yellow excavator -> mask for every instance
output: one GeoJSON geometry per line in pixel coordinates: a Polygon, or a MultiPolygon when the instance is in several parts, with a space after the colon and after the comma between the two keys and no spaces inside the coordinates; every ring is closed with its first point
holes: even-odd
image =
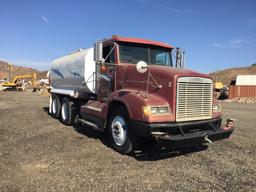
{"type": "Polygon", "coordinates": [[[2,84],[2,85],[5,91],[6,90],[18,90],[22,89],[21,85],[20,85],[19,81],[23,79],[31,79],[31,85],[33,89],[33,91],[36,91],[36,80],[37,78],[36,73],[31,73],[33,74],[28,74],[16,76],[11,80],[13,81],[6,82],[2,84]]]}
{"type": "Polygon", "coordinates": [[[222,82],[218,81],[216,82],[214,82],[214,90],[216,99],[226,99],[228,97],[227,88],[222,82]]]}

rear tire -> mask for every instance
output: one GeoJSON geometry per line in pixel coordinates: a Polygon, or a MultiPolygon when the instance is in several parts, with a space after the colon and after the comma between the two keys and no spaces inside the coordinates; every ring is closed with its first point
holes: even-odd
{"type": "Polygon", "coordinates": [[[57,118],[55,119],[59,118],[60,114],[60,111],[61,105],[59,97],[56,95],[52,95],[52,100],[50,108],[51,106],[51,113],[52,117],[57,118]]]}
{"type": "Polygon", "coordinates": [[[118,152],[122,154],[128,154],[138,147],[139,141],[138,137],[134,134],[129,123],[129,117],[126,110],[122,107],[118,107],[113,110],[109,119],[107,128],[108,132],[109,139],[112,147],[114,149],[118,152]]]}
{"type": "Polygon", "coordinates": [[[67,97],[63,98],[61,108],[61,120],[64,124],[69,126],[73,124],[76,114],[75,106],[73,101],[71,101],[67,98],[65,98],[67,97]]]}

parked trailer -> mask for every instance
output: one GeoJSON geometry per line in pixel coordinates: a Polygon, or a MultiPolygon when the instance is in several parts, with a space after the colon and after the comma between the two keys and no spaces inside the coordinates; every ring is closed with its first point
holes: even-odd
{"type": "Polygon", "coordinates": [[[141,138],[152,138],[167,141],[174,147],[179,147],[204,143],[226,138],[230,136],[234,129],[232,119],[225,126],[221,128],[221,110],[220,105],[213,97],[213,82],[210,76],[179,67],[183,66],[184,54],[180,49],[176,49],[176,66],[172,63],[172,52],[175,51],[174,47],[164,43],[143,39],[114,36],[112,38],[99,41],[95,43],[93,48],[79,50],[68,55],[55,60],[49,75],[51,90],[49,111],[53,117],[60,118],[64,124],[69,125],[80,123],[99,131],[107,131],[111,145],[117,151],[123,154],[128,154],[138,147],[141,138]]]}

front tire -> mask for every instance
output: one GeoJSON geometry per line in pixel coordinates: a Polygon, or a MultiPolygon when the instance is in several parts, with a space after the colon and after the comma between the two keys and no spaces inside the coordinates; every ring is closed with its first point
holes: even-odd
{"type": "Polygon", "coordinates": [[[128,154],[132,152],[138,145],[138,138],[133,132],[130,125],[129,124],[129,117],[126,111],[123,107],[119,107],[114,109],[110,117],[108,124],[108,133],[110,142],[112,147],[117,151],[122,154],[128,154]]]}
{"type": "Polygon", "coordinates": [[[61,120],[64,124],[69,126],[73,124],[75,117],[76,113],[74,102],[69,100],[68,98],[63,98],[61,108],[61,120]]]}

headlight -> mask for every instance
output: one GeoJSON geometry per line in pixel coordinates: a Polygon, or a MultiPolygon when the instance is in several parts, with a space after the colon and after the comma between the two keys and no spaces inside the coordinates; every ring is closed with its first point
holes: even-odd
{"type": "Polygon", "coordinates": [[[218,102],[218,104],[213,105],[213,112],[221,112],[221,106],[218,102]]]}
{"type": "Polygon", "coordinates": [[[154,115],[162,115],[167,114],[171,111],[169,111],[169,107],[167,106],[144,106],[143,109],[143,113],[145,116],[154,115]]]}

